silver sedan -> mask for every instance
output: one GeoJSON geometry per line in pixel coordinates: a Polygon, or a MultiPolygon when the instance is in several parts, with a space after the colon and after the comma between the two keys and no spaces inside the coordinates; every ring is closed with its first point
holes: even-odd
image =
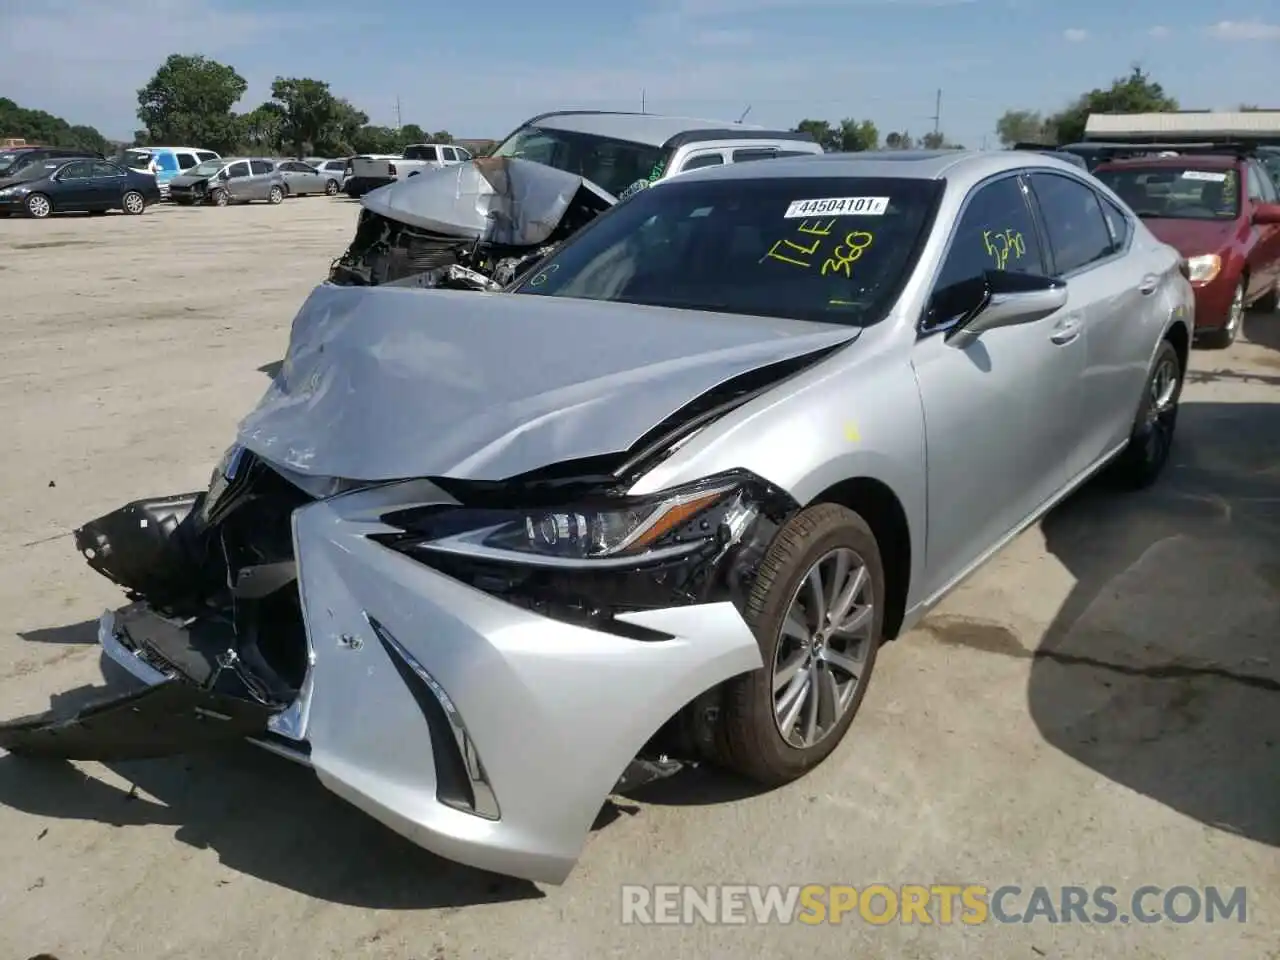
{"type": "Polygon", "coordinates": [[[18,753],[88,759],[177,753],[239,736],[312,767],[323,785],[433,852],[480,868],[551,883],[565,880],[608,793],[690,761],[712,761],[769,786],[799,779],[839,747],[863,701],[882,644],[919,620],[956,584],[1079,485],[1105,468],[1129,488],[1152,484],[1169,459],[1195,317],[1184,265],[1109,189],[1071,164],[1033,154],[897,153],[773,160],[690,172],[639,192],[566,241],[507,293],[319,285],[294,321],[284,365],[202,492],[138,500],[76,531],[78,552],[137,601],[100,621],[99,643],[148,688],[70,717],[54,713],[0,725],[0,747],[18,753]]]}
{"type": "Polygon", "coordinates": [[[300,160],[284,160],[277,163],[276,170],[282,175],[288,194],[292,196],[300,196],[316,194],[335,195],[338,191],[338,181],[327,176],[315,167],[300,160]]]}

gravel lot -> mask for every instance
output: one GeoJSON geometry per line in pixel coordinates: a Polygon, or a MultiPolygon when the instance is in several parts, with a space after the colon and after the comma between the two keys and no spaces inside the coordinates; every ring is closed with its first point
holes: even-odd
{"type": "MultiPolygon", "coordinates": [[[[196,758],[128,764],[37,765],[0,755],[0,957],[197,958],[728,957],[1063,958],[1280,958],[1280,708],[1280,317],[1249,316],[1246,344],[1195,354],[1172,468],[1156,490],[1122,499],[1089,488],[1012,545],[919,629],[885,650],[859,721],[835,756],[806,780],[770,794],[746,795],[712,775],[692,772],[611,806],[566,886],[542,889],[461,869],[415,848],[325,792],[304,771],[247,746],[196,758]],[[856,919],[837,927],[621,926],[621,884],[667,883],[1110,884],[1125,894],[1144,884],[1248,886],[1247,924],[872,926],[856,919]]],[[[50,695],[100,680],[93,621],[121,595],[76,556],[68,531],[75,525],[140,496],[199,488],[284,350],[293,313],[351,237],[357,206],[343,199],[312,198],[223,210],[156,208],[143,215],[0,221],[0,442],[0,711],[9,716],[45,709],[50,695]]]]}

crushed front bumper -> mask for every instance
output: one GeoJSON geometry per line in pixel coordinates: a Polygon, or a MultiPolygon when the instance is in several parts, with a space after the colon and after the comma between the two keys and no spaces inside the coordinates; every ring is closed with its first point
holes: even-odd
{"type": "MultiPolygon", "coordinates": [[[[541,882],[562,883],[571,872],[597,813],[629,764],[658,729],[696,696],[729,678],[762,667],[758,644],[736,608],[728,602],[653,610],[618,617],[666,639],[633,639],[548,619],[476,590],[368,538],[390,530],[378,517],[400,495],[377,487],[310,504],[293,513],[295,556],[311,666],[299,699],[284,712],[253,714],[258,726],[235,733],[309,763],[325,786],[427,850],[470,866],[541,882]]],[[[172,691],[177,680],[123,640],[111,614],[103,618],[99,636],[105,655],[145,684],[172,691]]],[[[14,738],[0,729],[0,747],[14,748],[14,738]]],[[[29,748],[31,734],[19,752],[57,753],[29,748]]],[[[206,705],[193,695],[188,713],[206,705]]],[[[99,726],[98,737],[111,741],[110,730],[99,726]]],[[[79,756],[93,752],[82,743],[79,756]]]]}

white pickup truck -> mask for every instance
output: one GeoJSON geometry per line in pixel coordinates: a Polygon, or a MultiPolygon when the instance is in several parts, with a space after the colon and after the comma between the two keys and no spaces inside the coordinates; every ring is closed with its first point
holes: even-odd
{"type": "Polygon", "coordinates": [[[359,197],[373,189],[422,172],[427,169],[443,167],[471,160],[472,156],[467,150],[459,146],[444,144],[425,143],[406,146],[400,155],[367,155],[354,157],[351,162],[351,173],[344,189],[349,196],[359,197]]]}

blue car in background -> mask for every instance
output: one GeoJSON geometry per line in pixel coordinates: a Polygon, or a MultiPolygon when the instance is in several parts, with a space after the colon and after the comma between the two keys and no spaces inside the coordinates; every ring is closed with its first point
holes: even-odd
{"type": "Polygon", "coordinates": [[[219,159],[219,153],[199,148],[164,146],[148,146],[127,149],[121,157],[121,163],[129,169],[138,173],[154,173],[163,199],[168,199],[169,183],[173,178],[205,161],[219,159]]]}

